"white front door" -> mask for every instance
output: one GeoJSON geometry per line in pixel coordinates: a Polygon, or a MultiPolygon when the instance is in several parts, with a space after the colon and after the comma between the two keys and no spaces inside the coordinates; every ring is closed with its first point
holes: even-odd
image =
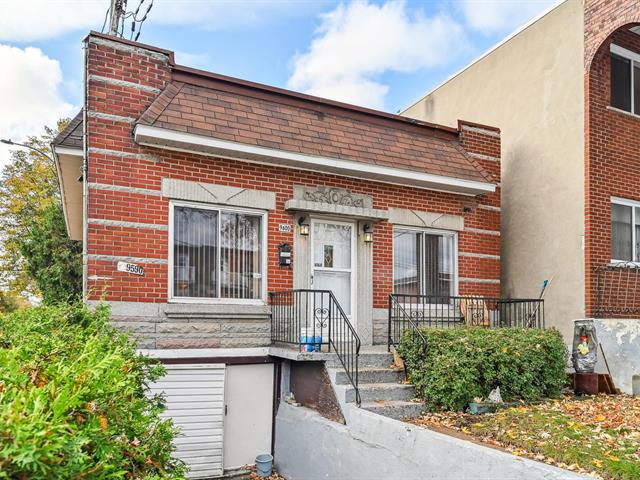
{"type": "Polygon", "coordinates": [[[355,233],[356,225],[352,223],[314,219],[311,226],[311,243],[312,247],[311,258],[311,288],[315,290],[330,290],[350,320],[355,327],[355,266],[356,262],[355,233]]]}

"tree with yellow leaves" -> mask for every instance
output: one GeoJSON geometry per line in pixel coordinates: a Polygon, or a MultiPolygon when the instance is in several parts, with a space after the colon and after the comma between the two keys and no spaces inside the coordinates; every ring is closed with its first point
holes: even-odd
{"type": "Polygon", "coordinates": [[[42,298],[45,303],[56,303],[77,298],[81,290],[81,246],[68,238],[64,224],[55,166],[50,151],[50,145],[56,134],[64,128],[69,120],[59,120],[56,130],[46,127],[43,135],[30,137],[23,143],[37,150],[15,150],[11,152],[10,162],[4,167],[0,176],[0,282],[6,295],[27,298],[42,298]]]}

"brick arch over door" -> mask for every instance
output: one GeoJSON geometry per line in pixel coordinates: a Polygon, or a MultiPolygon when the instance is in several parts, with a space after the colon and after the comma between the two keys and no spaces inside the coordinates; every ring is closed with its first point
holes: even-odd
{"type": "Polygon", "coordinates": [[[630,28],[640,24],[640,1],[636,0],[621,0],[617,1],[607,0],[585,0],[584,13],[584,52],[585,72],[589,72],[593,60],[600,47],[607,39],[613,33],[623,27],[630,28]]]}

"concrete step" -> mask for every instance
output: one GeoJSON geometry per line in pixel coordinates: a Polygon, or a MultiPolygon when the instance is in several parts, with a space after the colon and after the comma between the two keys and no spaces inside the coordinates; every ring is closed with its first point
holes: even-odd
{"type": "MultiPolygon", "coordinates": [[[[403,369],[375,368],[360,368],[359,371],[358,380],[360,385],[378,383],[401,383],[404,377],[404,373],[403,369]]],[[[336,368],[335,373],[335,382],[339,385],[347,385],[351,383],[345,371],[340,369],[336,368]]]]}
{"type": "MultiPolygon", "coordinates": [[[[392,401],[408,401],[415,398],[415,388],[413,385],[393,383],[380,383],[376,384],[360,384],[359,389],[362,403],[369,402],[392,401]]],[[[355,389],[351,387],[345,391],[345,402],[352,403],[356,401],[355,389]]]]}
{"type": "Polygon", "coordinates": [[[424,404],[420,402],[415,402],[396,400],[390,401],[362,402],[361,407],[369,411],[395,419],[401,419],[415,417],[419,416],[424,409],[424,404]]]}
{"type": "MultiPolygon", "coordinates": [[[[374,368],[389,368],[393,362],[393,355],[389,353],[372,353],[367,352],[363,353],[360,353],[358,361],[359,369],[374,368]]],[[[337,368],[342,366],[339,359],[337,358],[327,358],[326,361],[327,366],[337,368]]]]}

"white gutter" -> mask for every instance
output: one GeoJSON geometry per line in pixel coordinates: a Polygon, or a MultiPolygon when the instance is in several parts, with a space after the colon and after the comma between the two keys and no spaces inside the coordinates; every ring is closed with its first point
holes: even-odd
{"type": "Polygon", "coordinates": [[[305,154],[217,139],[211,137],[179,132],[167,129],[143,125],[137,125],[134,130],[134,140],[141,145],[165,148],[171,150],[213,156],[217,157],[312,171],[419,188],[466,195],[478,195],[494,192],[497,186],[492,183],[469,180],[359,162],[305,154]]]}
{"type": "Polygon", "coordinates": [[[61,168],[59,159],[59,155],[79,156],[82,157],[83,153],[82,149],[76,149],[51,145],[51,149],[53,153],[53,157],[57,173],[60,190],[60,194],[63,210],[63,214],[65,221],[65,226],[68,236],[71,237],[71,232],[69,226],[69,221],[67,207],[66,205],[64,187],[61,168]]]}

